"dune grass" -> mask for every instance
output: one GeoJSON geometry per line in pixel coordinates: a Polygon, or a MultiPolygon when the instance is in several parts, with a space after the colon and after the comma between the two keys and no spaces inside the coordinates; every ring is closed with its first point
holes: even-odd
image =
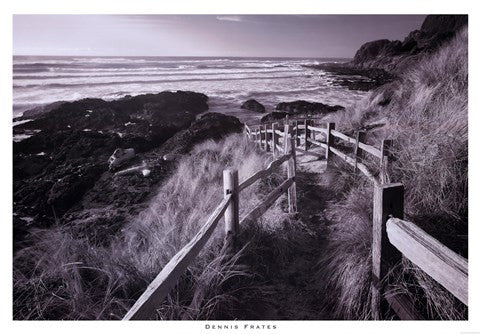
{"type": "MultiPolygon", "coordinates": [[[[265,167],[271,159],[248,142],[240,135],[233,135],[219,142],[208,141],[196,146],[191,153],[180,160],[175,171],[159,189],[148,209],[123,227],[121,233],[107,242],[93,243],[83,236],[76,235],[69,227],[60,225],[47,229],[32,231],[30,237],[32,245],[17,252],[14,258],[14,319],[120,319],[167,262],[193,237],[222,199],[222,171],[229,167],[238,168],[240,181],[265,167]]],[[[233,256],[223,251],[223,218],[215,234],[163,304],[159,306],[157,319],[211,319],[256,318],[272,296],[259,275],[269,267],[264,261],[278,262],[282,260],[282,240],[288,241],[288,234],[277,233],[288,220],[280,199],[255,226],[243,226],[240,238],[241,249],[233,256]],[[265,256],[260,258],[254,255],[263,251],[265,256]],[[277,245],[267,252],[266,245],[277,245]]],[[[284,171],[280,169],[267,179],[248,188],[240,194],[241,215],[251,208],[284,177],[284,171]]]]}
{"type": "MultiPolygon", "coordinates": [[[[343,132],[371,128],[367,134],[368,142],[378,147],[383,138],[394,139],[394,158],[389,173],[391,182],[402,182],[406,190],[405,204],[406,218],[414,222],[452,249],[466,257],[467,253],[468,175],[468,138],[467,127],[468,81],[467,28],[433,54],[428,55],[397,80],[374,91],[358,105],[344,113],[337,114],[335,120],[343,132]],[[385,124],[372,129],[369,124],[385,124]]],[[[367,319],[371,317],[369,304],[371,261],[372,186],[352,179],[351,175],[338,171],[330,171],[331,188],[338,190],[340,201],[328,205],[327,212],[332,223],[327,238],[329,242],[318,275],[328,282],[327,287],[335,292],[330,301],[337,318],[358,319],[367,319]]],[[[467,315],[466,308],[449,293],[412,264],[406,261],[388,278],[402,291],[410,295],[428,319],[465,319],[467,315]]]]}

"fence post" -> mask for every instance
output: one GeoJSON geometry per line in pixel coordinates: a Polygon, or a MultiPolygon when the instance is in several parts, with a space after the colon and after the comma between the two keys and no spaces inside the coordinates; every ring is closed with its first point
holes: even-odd
{"type": "Polygon", "coordinates": [[[236,237],[239,231],[239,203],[238,184],[239,186],[238,177],[238,170],[228,169],[223,171],[223,179],[224,197],[232,193],[232,199],[224,214],[225,222],[226,242],[233,246],[235,242],[236,237]]]}
{"type": "MultiPolygon", "coordinates": [[[[317,125],[317,123],[315,119],[313,119],[309,122],[311,122],[310,125],[314,127],[318,126],[317,125]]],[[[316,140],[316,131],[311,131],[311,138],[314,140],[316,140]]]]}
{"type": "Polygon", "coordinates": [[[295,181],[296,173],[296,163],[295,144],[292,132],[292,127],[288,123],[288,119],[284,128],[284,154],[291,154],[291,156],[287,163],[287,177],[290,178],[294,177],[294,181],[288,189],[288,203],[289,213],[297,213],[296,186],[296,179],[295,181]]]}
{"type": "Polygon", "coordinates": [[[265,129],[264,125],[260,125],[260,144],[261,142],[260,147],[263,149],[265,149],[265,145],[264,142],[265,138],[264,127],[265,129]]]}
{"type": "Polygon", "coordinates": [[[311,135],[311,131],[308,128],[308,127],[310,124],[310,120],[306,119],[304,122],[305,130],[305,150],[307,151],[309,148],[311,144],[308,141],[311,135]]]}
{"type": "Polygon", "coordinates": [[[295,120],[295,143],[296,147],[300,146],[301,143],[300,142],[299,130],[298,125],[298,120],[295,120]]]}
{"type": "Polygon", "coordinates": [[[364,151],[359,148],[359,144],[360,142],[364,142],[366,137],[366,132],[364,131],[358,131],[356,134],[356,143],[354,151],[355,159],[354,173],[358,172],[357,171],[357,165],[358,159],[362,160],[364,156],[363,152],[364,151]]]}
{"type": "Polygon", "coordinates": [[[271,134],[269,134],[269,131],[268,126],[269,125],[265,124],[265,138],[266,152],[270,152],[271,150],[271,143],[270,145],[271,134]]]}
{"type": "Polygon", "coordinates": [[[325,157],[327,163],[327,167],[328,167],[329,159],[331,155],[330,149],[331,145],[333,147],[334,138],[332,134],[331,135],[331,130],[334,130],[335,128],[335,123],[327,123],[327,129],[326,127],[327,132],[326,137],[326,145],[327,145],[325,157]]]}
{"type": "Polygon", "coordinates": [[[381,150],[381,155],[382,157],[380,163],[380,179],[381,183],[386,183],[390,182],[388,171],[389,160],[391,156],[391,152],[393,144],[393,140],[385,139],[383,141],[382,139],[381,150]]]}
{"type": "Polygon", "coordinates": [[[388,271],[388,263],[392,263],[398,260],[400,256],[399,252],[389,243],[386,233],[386,221],[392,216],[396,218],[403,219],[404,211],[404,189],[403,184],[399,183],[387,184],[381,184],[375,183],[374,187],[373,208],[372,252],[372,279],[371,288],[372,294],[371,307],[372,319],[379,320],[381,316],[381,298],[383,291],[382,281],[388,271]]]}
{"type": "Polygon", "coordinates": [[[276,154],[278,142],[278,134],[276,133],[277,129],[277,123],[272,123],[272,152],[274,159],[276,156],[276,154]]]}

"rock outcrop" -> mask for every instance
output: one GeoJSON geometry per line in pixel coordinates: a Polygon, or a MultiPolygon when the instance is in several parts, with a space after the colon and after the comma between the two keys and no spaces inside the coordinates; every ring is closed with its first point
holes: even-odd
{"type": "Polygon", "coordinates": [[[419,30],[412,31],[403,41],[392,41],[384,39],[366,43],[362,45],[355,55],[351,65],[355,67],[368,68],[381,68],[390,72],[398,73],[401,72],[411,64],[417,61],[423,54],[434,51],[444,43],[452,38],[458,30],[468,24],[468,16],[464,15],[428,15],[419,30]]]}
{"type": "Polygon", "coordinates": [[[368,42],[362,45],[356,53],[352,61],[345,63],[327,63],[315,65],[305,65],[305,67],[322,70],[335,75],[332,84],[346,87],[353,90],[369,91],[392,81],[427,54],[436,50],[444,43],[448,41],[461,29],[468,24],[468,15],[429,15],[425,19],[420,29],[412,31],[403,41],[392,41],[384,39],[368,42]]]}
{"type": "Polygon", "coordinates": [[[106,232],[113,225],[120,229],[123,223],[144,208],[149,197],[174,166],[173,162],[163,161],[162,155],[173,152],[187,152],[196,144],[207,139],[219,139],[231,133],[242,131],[242,125],[237,118],[209,112],[196,120],[196,116],[208,109],[206,95],[190,92],[165,92],[125,98],[109,102],[97,99],[87,99],[62,104],[46,113],[27,114],[33,121],[15,126],[15,132],[34,129],[38,131],[32,137],[13,144],[14,176],[13,193],[15,224],[21,224],[14,229],[25,231],[32,227],[48,227],[54,222],[75,227],[78,233],[88,235],[88,224],[105,225],[106,232]],[[149,174],[145,176],[141,173],[116,174],[108,170],[108,159],[117,148],[133,148],[136,154],[124,164],[126,168],[143,164],[148,165],[149,174]]]}
{"type": "Polygon", "coordinates": [[[244,109],[260,113],[265,113],[265,107],[260,103],[254,99],[249,99],[241,105],[241,109],[244,109]]]}
{"type": "Polygon", "coordinates": [[[325,114],[345,109],[343,106],[336,105],[332,106],[321,103],[315,102],[310,102],[302,100],[298,100],[291,102],[283,102],[276,105],[276,110],[285,111],[290,114],[301,115],[312,115],[325,114]]]}
{"type": "Polygon", "coordinates": [[[272,121],[284,119],[286,115],[293,116],[306,116],[323,115],[345,109],[343,106],[336,105],[332,106],[317,102],[310,102],[302,100],[296,100],[298,101],[286,102],[282,102],[276,105],[276,110],[281,110],[277,112],[272,112],[266,115],[261,118],[261,122],[264,123],[272,122],[272,121]]]}
{"type": "Polygon", "coordinates": [[[276,120],[280,120],[285,118],[285,116],[290,115],[290,113],[284,112],[271,112],[261,118],[261,122],[264,123],[268,123],[272,122],[276,120]]]}

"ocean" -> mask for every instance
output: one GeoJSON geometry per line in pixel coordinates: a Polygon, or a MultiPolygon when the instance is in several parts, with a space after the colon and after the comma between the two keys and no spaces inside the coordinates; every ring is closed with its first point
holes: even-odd
{"type": "Polygon", "coordinates": [[[335,76],[324,72],[303,67],[302,65],[347,61],[343,59],[239,58],[151,57],[61,57],[39,56],[13,56],[13,117],[21,116],[24,111],[37,106],[59,101],[71,101],[88,97],[110,100],[125,96],[165,91],[188,90],[203,93],[209,96],[210,111],[235,115],[245,122],[260,116],[240,109],[241,104],[248,99],[253,98],[265,105],[267,111],[273,111],[277,103],[298,100],[304,100],[334,105],[350,106],[364,96],[366,92],[354,91],[331,84],[335,76]]]}

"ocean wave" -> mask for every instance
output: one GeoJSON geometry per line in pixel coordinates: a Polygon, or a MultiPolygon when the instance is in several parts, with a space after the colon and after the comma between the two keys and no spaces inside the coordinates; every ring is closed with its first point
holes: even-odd
{"type": "Polygon", "coordinates": [[[292,75],[288,76],[264,76],[232,78],[201,78],[195,79],[187,78],[183,79],[165,80],[147,80],[125,81],[102,82],[94,83],[89,82],[87,83],[76,83],[64,84],[56,83],[39,85],[37,84],[28,84],[24,85],[14,84],[13,87],[14,89],[27,88],[60,88],[71,87],[94,86],[106,86],[111,85],[134,84],[150,84],[161,83],[184,82],[191,82],[214,81],[222,81],[255,80],[262,80],[285,79],[303,77],[303,75],[292,75]]]}
{"type": "MultiPolygon", "coordinates": [[[[95,78],[136,77],[135,73],[127,72],[129,73],[103,73],[97,74],[93,73],[72,74],[60,74],[38,75],[14,75],[12,80],[43,80],[64,79],[79,78],[77,79],[86,78],[95,78]]],[[[184,76],[196,76],[201,75],[205,76],[220,75],[230,75],[264,73],[285,73],[300,72],[303,70],[266,70],[262,71],[222,71],[200,72],[199,71],[193,72],[182,72],[176,71],[148,73],[142,73],[141,77],[184,76]]]]}

